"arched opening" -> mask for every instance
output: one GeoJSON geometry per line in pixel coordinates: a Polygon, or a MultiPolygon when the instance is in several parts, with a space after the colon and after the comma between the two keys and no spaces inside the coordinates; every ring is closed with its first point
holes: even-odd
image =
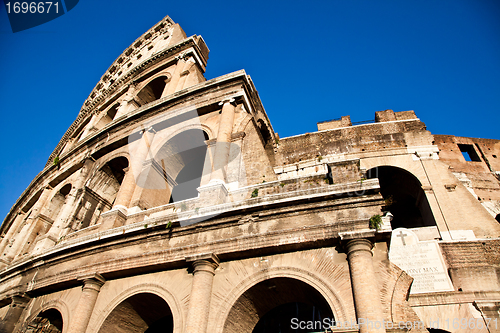
{"type": "Polygon", "coordinates": [[[96,223],[101,214],[111,208],[117,195],[125,175],[125,170],[129,164],[127,158],[123,157],[118,157],[106,163],[106,164],[99,169],[86,187],[83,196],[78,205],[73,223],[72,230],[78,230],[87,227],[96,223]]]}
{"type": "Polygon", "coordinates": [[[497,214],[495,218],[497,222],[498,221],[500,224],[500,214],[497,214]]]}
{"type": "Polygon", "coordinates": [[[161,76],[156,78],[147,84],[137,95],[136,99],[140,106],[144,105],[160,98],[161,98],[163,92],[165,88],[168,77],[166,76],[161,76]]]}
{"type": "Polygon", "coordinates": [[[118,332],[123,333],[166,333],[173,332],[173,319],[171,310],[167,303],[163,298],[151,293],[139,293],[128,298],[115,307],[105,320],[97,333],[114,333],[118,332]]]}
{"type": "Polygon", "coordinates": [[[397,167],[387,166],[380,166],[368,170],[367,174],[367,178],[378,178],[380,183],[381,193],[385,201],[385,205],[384,210],[389,211],[393,216],[391,223],[393,230],[400,227],[409,228],[431,226],[435,226],[436,223],[429,204],[420,182],[416,177],[406,170],[397,167]]]}
{"type": "Polygon", "coordinates": [[[111,122],[112,122],[116,115],[119,107],[121,105],[118,103],[116,103],[108,109],[101,117],[98,121],[93,127],[94,128],[90,131],[96,131],[101,129],[111,122]]]}
{"type": "Polygon", "coordinates": [[[290,278],[273,278],[258,283],[243,293],[233,305],[227,317],[224,327],[224,332],[258,333],[277,332],[317,332],[324,331],[331,325],[335,325],[334,316],[326,300],[316,289],[304,282],[290,278]]]}
{"type": "Polygon", "coordinates": [[[202,129],[191,129],[178,134],[166,142],[158,152],[155,157],[155,161],[163,168],[163,170],[175,183],[171,191],[170,202],[176,202],[199,196],[197,189],[200,185],[203,174],[207,149],[205,142],[209,137],[202,129]]]}
{"type": "Polygon", "coordinates": [[[428,333],[452,333],[449,331],[440,329],[432,328],[428,328],[426,329],[430,332],[428,333]]]}
{"type": "Polygon", "coordinates": [[[48,232],[51,226],[57,219],[65,203],[72,188],[72,184],[68,183],[61,187],[59,191],[54,195],[48,204],[46,210],[40,215],[41,219],[45,221],[45,223],[38,223],[30,235],[26,240],[21,252],[21,255],[25,255],[31,252],[33,248],[37,242],[37,240],[48,232]]]}
{"type": "Polygon", "coordinates": [[[58,333],[63,331],[63,319],[61,313],[57,310],[52,308],[42,312],[34,319],[23,328],[22,333],[34,333],[43,332],[58,333]]]}
{"type": "Polygon", "coordinates": [[[48,217],[53,221],[55,221],[61,209],[62,208],[67,197],[72,188],[72,184],[66,184],[57,192],[51,200],[48,206],[46,213],[47,217],[48,217]]]}

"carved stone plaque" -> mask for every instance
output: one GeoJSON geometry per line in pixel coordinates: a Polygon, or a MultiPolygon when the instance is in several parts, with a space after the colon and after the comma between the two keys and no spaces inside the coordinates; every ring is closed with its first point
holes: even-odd
{"type": "Polygon", "coordinates": [[[437,241],[433,240],[427,241],[420,241],[415,233],[410,230],[403,228],[399,228],[392,231],[391,241],[389,255],[389,259],[395,264],[415,279],[410,291],[411,294],[446,291],[453,291],[454,289],[446,269],[437,241]]]}

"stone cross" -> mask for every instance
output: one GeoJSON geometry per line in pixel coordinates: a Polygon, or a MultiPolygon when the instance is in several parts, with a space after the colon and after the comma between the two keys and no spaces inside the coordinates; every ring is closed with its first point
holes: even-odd
{"type": "Polygon", "coordinates": [[[406,243],[404,238],[409,235],[405,234],[402,234],[404,233],[400,230],[398,235],[397,236],[397,237],[401,237],[403,245],[406,246],[406,243]]]}

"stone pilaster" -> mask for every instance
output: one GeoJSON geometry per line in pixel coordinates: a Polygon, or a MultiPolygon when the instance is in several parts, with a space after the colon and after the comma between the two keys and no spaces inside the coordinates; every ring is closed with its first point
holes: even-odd
{"type": "Polygon", "coordinates": [[[98,274],[79,278],[83,283],[82,291],[76,308],[68,329],[68,332],[75,333],[85,333],[93,311],[100,290],[105,281],[103,277],[98,274]]]}
{"type": "Polygon", "coordinates": [[[0,333],[12,333],[22,314],[30,299],[27,295],[23,294],[19,294],[12,296],[12,300],[6,313],[4,317],[0,322],[0,333]]]}
{"type": "Polygon", "coordinates": [[[360,333],[386,332],[383,322],[383,316],[379,290],[373,265],[373,255],[371,250],[374,244],[368,239],[352,239],[347,241],[346,246],[352,287],[354,299],[356,314],[359,325],[360,333]]]}
{"type": "Polygon", "coordinates": [[[234,99],[227,99],[219,103],[222,107],[219,124],[219,128],[217,137],[217,141],[212,165],[211,182],[218,181],[225,182],[226,180],[225,169],[228,164],[229,158],[232,131],[234,122],[235,112],[235,106],[233,105],[234,99]]]}
{"type": "Polygon", "coordinates": [[[144,165],[145,161],[153,158],[151,151],[151,146],[153,142],[156,131],[151,127],[142,130],[142,137],[135,152],[130,156],[130,164],[133,174],[136,185],[130,201],[129,207],[138,207],[141,209],[146,208],[141,206],[141,199],[144,189],[146,189],[147,179],[148,174],[143,174],[144,165]]]}
{"type": "Polygon", "coordinates": [[[176,64],[170,81],[166,86],[163,92],[161,97],[164,97],[169,95],[180,89],[178,89],[179,81],[181,77],[181,74],[184,70],[186,63],[183,58],[184,58],[184,55],[180,55],[176,57],[177,59],[177,64],[176,64]]]}
{"type": "Polygon", "coordinates": [[[14,234],[13,237],[15,238],[12,247],[7,251],[4,259],[8,262],[12,261],[19,253],[23,249],[35,226],[37,217],[42,209],[45,205],[52,192],[52,188],[48,185],[43,191],[37,201],[32,208],[29,216],[26,220],[19,234],[14,234]]]}
{"type": "Polygon", "coordinates": [[[206,333],[208,321],[211,298],[212,288],[215,271],[219,264],[219,259],[213,254],[206,254],[204,255],[194,256],[186,259],[186,261],[191,262],[193,267],[193,280],[189,303],[185,333],[206,333]]]}
{"type": "Polygon", "coordinates": [[[124,169],[125,174],[121,185],[116,197],[113,207],[113,209],[123,208],[126,209],[129,207],[130,201],[134,192],[136,186],[135,179],[133,172],[129,166],[128,168],[124,169]]]}
{"type": "Polygon", "coordinates": [[[132,83],[128,88],[127,92],[125,95],[124,99],[121,101],[115,116],[114,119],[117,119],[133,110],[134,108],[138,108],[134,100],[135,88],[135,87],[132,83]]]}
{"type": "Polygon", "coordinates": [[[86,158],[84,161],[77,180],[72,184],[72,188],[67,196],[64,204],[59,215],[52,225],[48,232],[37,242],[35,251],[39,252],[54,245],[57,241],[63,229],[69,227],[75,211],[77,208],[76,202],[77,203],[82,193],[90,171],[95,161],[93,158],[86,158]]]}

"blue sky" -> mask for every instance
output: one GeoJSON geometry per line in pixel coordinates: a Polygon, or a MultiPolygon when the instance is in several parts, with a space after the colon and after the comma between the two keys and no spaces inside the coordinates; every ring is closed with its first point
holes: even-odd
{"type": "Polygon", "coordinates": [[[375,111],[389,109],[397,111],[414,110],[432,133],[500,139],[500,1],[488,0],[322,1],[272,1],[228,2],[147,0],[141,1],[109,0],[103,1],[81,0],[75,8],[53,21],[19,33],[12,33],[3,4],[0,8],[0,109],[3,127],[0,136],[2,151],[0,167],[0,221],[4,218],[21,193],[44,167],[48,157],[77,115],[85,99],[110,65],[134,40],[167,15],[182,26],[188,36],[195,34],[202,35],[211,51],[205,77],[209,79],[244,68],[254,81],[275,131],[282,137],[315,131],[317,122],[350,114],[352,121],[373,120],[375,111]]]}

